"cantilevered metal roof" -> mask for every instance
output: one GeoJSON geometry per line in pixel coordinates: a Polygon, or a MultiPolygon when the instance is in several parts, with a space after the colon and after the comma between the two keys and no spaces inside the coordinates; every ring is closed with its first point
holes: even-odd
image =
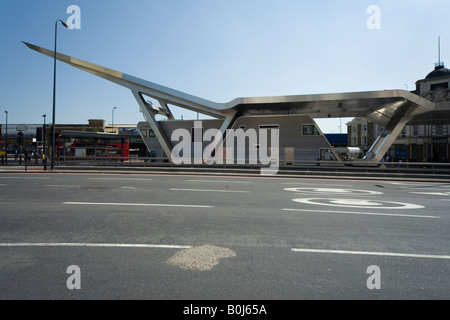
{"type": "MultiPolygon", "coordinates": [[[[323,94],[237,98],[227,103],[217,103],[179,91],[117,71],[59,53],[55,56],[60,61],[130,89],[143,97],[148,96],[157,100],[162,105],[170,104],[222,119],[226,118],[229,114],[237,112],[241,115],[296,114],[302,114],[317,118],[350,117],[364,117],[377,123],[384,124],[388,123],[391,119],[403,105],[413,106],[410,116],[416,116],[436,109],[436,104],[411,92],[403,90],[390,90],[323,94]]],[[[45,55],[53,57],[54,51],[23,42],[30,48],[45,55]]]]}

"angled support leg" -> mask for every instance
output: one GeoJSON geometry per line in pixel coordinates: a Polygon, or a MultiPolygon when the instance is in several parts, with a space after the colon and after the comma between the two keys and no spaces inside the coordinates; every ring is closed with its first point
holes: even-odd
{"type": "Polygon", "coordinates": [[[158,140],[164,152],[171,162],[172,152],[172,147],[169,141],[162,131],[160,126],[155,118],[155,111],[149,103],[147,103],[139,92],[132,90],[132,92],[140,107],[142,113],[143,113],[144,117],[154,132],[156,137],[158,140]]]}
{"type": "Polygon", "coordinates": [[[206,163],[211,163],[213,156],[212,157],[213,150],[218,150],[219,144],[224,145],[229,131],[228,130],[232,128],[234,124],[239,117],[240,113],[234,110],[228,113],[226,117],[214,138],[214,141],[205,148],[204,154],[206,155],[205,160],[206,163]]]}
{"type": "Polygon", "coordinates": [[[401,106],[387,124],[384,129],[379,136],[375,141],[367,153],[366,160],[370,162],[380,162],[383,157],[392,145],[408,122],[413,118],[412,113],[418,106],[407,103],[405,105],[401,106]]]}

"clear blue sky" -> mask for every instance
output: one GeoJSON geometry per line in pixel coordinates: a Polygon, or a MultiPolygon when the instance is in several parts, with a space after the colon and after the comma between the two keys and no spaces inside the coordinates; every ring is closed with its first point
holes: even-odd
{"type": "MultiPolygon", "coordinates": [[[[47,114],[47,120],[51,119],[52,106],[53,60],[30,50],[21,41],[28,42],[51,49],[54,45],[54,24],[57,19],[67,20],[70,15],[66,11],[69,5],[78,5],[81,9],[81,30],[67,30],[60,26],[58,34],[58,51],[85,60],[217,102],[227,102],[237,97],[308,94],[393,89],[415,89],[415,81],[423,78],[432,70],[437,59],[437,37],[441,36],[441,60],[450,64],[450,1],[446,0],[319,0],[313,1],[285,0],[110,0],[2,0],[0,10],[0,123],[4,123],[4,110],[9,110],[9,123],[42,123],[42,115],[47,114]],[[381,29],[370,30],[365,23],[370,16],[366,11],[369,5],[378,5],[381,10],[381,29]]],[[[87,119],[104,119],[108,125],[112,120],[112,108],[117,106],[114,123],[119,124],[134,124],[144,119],[131,93],[126,89],[64,64],[58,63],[56,123],[87,123],[87,119]]],[[[318,122],[324,132],[339,132],[339,119],[318,122]]],[[[193,118],[197,115],[185,111],[175,110],[175,117],[193,118]]]]}

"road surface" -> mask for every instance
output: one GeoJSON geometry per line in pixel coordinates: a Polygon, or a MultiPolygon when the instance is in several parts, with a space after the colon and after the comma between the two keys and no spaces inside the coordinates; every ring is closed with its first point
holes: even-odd
{"type": "Polygon", "coordinates": [[[0,180],[0,299],[146,299],[169,300],[280,300],[348,299],[450,299],[450,184],[421,182],[336,180],[293,178],[180,175],[84,174],[24,174],[2,173],[0,180]]]}

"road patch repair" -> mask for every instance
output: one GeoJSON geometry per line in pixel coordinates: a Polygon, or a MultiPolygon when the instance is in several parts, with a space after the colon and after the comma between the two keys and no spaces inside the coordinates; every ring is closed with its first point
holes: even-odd
{"type": "Polygon", "coordinates": [[[194,247],[180,251],[173,256],[167,260],[167,263],[174,266],[177,266],[183,269],[201,271],[208,271],[210,270],[219,263],[221,259],[237,256],[235,252],[227,248],[220,247],[209,245],[204,245],[202,246],[194,247]]]}

